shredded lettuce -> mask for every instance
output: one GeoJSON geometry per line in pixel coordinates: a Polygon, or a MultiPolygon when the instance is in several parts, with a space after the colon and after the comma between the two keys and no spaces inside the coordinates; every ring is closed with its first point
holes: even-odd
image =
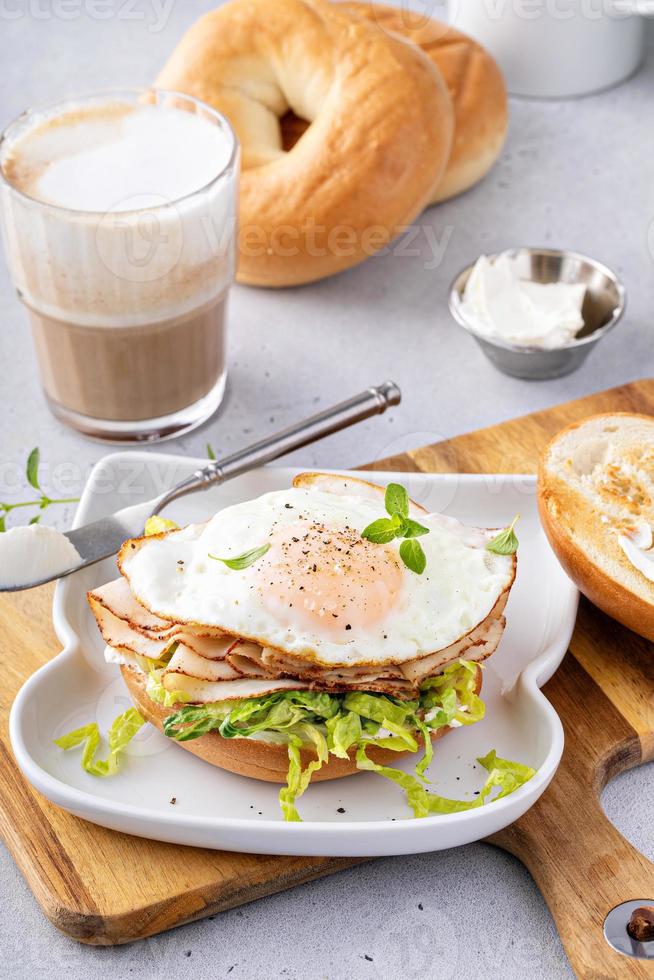
{"type": "Polygon", "coordinates": [[[164,735],[179,741],[192,740],[220,727],[221,722],[228,716],[233,701],[213,704],[201,705],[188,705],[164,719],[164,735]]]}
{"type": "Polygon", "coordinates": [[[366,748],[372,743],[368,742],[361,745],[357,753],[357,764],[359,768],[373,771],[402,786],[415,817],[421,817],[431,814],[455,813],[478,808],[484,805],[495,787],[499,787],[501,791],[494,796],[495,801],[513,792],[533,777],[535,770],[525,765],[500,758],[494,750],[476,760],[490,773],[475,800],[469,801],[449,799],[426,791],[414,776],[389,767],[377,765],[366,756],[366,748]]]}
{"type": "Polygon", "coordinates": [[[427,791],[425,773],[433,758],[432,733],[456,721],[465,726],[483,719],[485,706],[476,693],[477,664],[461,660],[422,684],[419,699],[404,702],[384,695],[362,692],[333,695],[321,692],[282,691],[255,698],[201,705],[186,705],[164,720],[164,734],[178,741],[186,741],[216,730],[223,738],[247,738],[256,734],[287,743],[289,762],[286,786],[280,791],[280,805],[287,821],[301,820],[295,803],[307,788],[314,773],[326,763],[330,754],[345,760],[353,755],[358,769],[377,773],[400,786],[416,818],[431,814],[459,812],[480,807],[490,800],[494,789],[500,790],[491,798],[498,799],[514,791],[533,777],[535,771],[527,766],[499,758],[493,750],[477,761],[488,771],[488,778],[473,801],[451,800],[427,791]],[[377,764],[367,754],[375,746],[397,752],[418,752],[421,739],[425,751],[411,774],[397,768],[377,764]],[[302,750],[311,752],[311,759],[303,769],[302,750]]]}
{"type": "Polygon", "coordinates": [[[285,820],[298,823],[301,819],[295,805],[296,799],[304,793],[310,782],[312,775],[327,761],[328,755],[327,741],[322,733],[316,726],[305,723],[297,725],[294,732],[290,734],[290,740],[288,745],[289,767],[286,786],[280,791],[279,799],[285,820]],[[301,747],[312,746],[315,751],[315,758],[309,762],[306,768],[302,769],[301,754],[301,747]]]}
{"type": "Polygon", "coordinates": [[[433,712],[434,716],[430,723],[432,728],[450,724],[453,719],[464,725],[472,724],[483,719],[485,712],[485,705],[476,692],[476,670],[479,665],[465,660],[459,660],[456,665],[446,669],[442,674],[424,681],[421,687],[421,704],[425,709],[428,716],[433,712]]]}
{"type": "Polygon", "coordinates": [[[165,663],[160,665],[159,662],[147,661],[147,668],[148,676],[146,684],[146,691],[150,698],[154,701],[161,704],[165,707],[171,707],[179,703],[183,703],[189,700],[189,696],[185,692],[176,690],[172,692],[165,688],[161,680],[162,667],[165,667],[165,663]]]}
{"type": "MultiPolygon", "coordinates": [[[[452,800],[426,790],[426,771],[434,756],[431,734],[455,722],[469,726],[484,717],[484,702],[476,695],[477,665],[463,660],[451,665],[438,676],[423,682],[418,699],[404,702],[389,696],[362,691],[333,695],[322,692],[280,691],[258,697],[206,704],[182,704],[189,699],[182,691],[167,691],[160,678],[174,645],[160,661],[143,661],[148,674],[147,694],[165,707],[183,705],[164,719],[164,734],[177,741],[190,741],[215,730],[224,738],[247,738],[256,735],[287,746],[289,764],[286,783],[278,797],[286,821],[300,821],[296,803],[309,786],[312,776],[327,762],[330,754],[340,759],[354,758],[359,770],[374,772],[402,788],[415,817],[460,812],[478,807],[511,794],[535,775],[531,767],[498,757],[494,749],[477,761],[489,774],[474,800],[452,800]],[[421,742],[424,750],[412,774],[388,765],[380,765],[370,758],[369,749],[376,747],[400,753],[419,751],[421,742]]],[[[107,776],[117,772],[119,756],[145,721],[133,707],[115,719],[108,734],[109,754],[106,759],[95,759],[101,741],[98,727],[94,722],[56,739],[57,746],[67,750],[83,743],[82,767],[92,775],[107,776]]]]}
{"type": "MultiPolygon", "coordinates": [[[[418,818],[427,816],[429,812],[427,799],[428,794],[418,780],[410,774],[390,766],[383,766],[372,761],[366,754],[366,749],[372,745],[378,744],[373,741],[365,741],[359,745],[356,755],[357,769],[374,772],[397,784],[404,790],[407,801],[413,812],[414,816],[418,818]]],[[[387,744],[391,741],[387,739],[384,747],[398,751],[405,751],[405,746],[401,743],[395,745],[387,744]]]]}
{"type": "Polygon", "coordinates": [[[491,794],[493,789],[497,787],[501,790],[492,798],[497,800],[510,794],[530,780],[535,773],[534,769],[525,765],[498,757],[495,750],[491,750],[486,756],[476,759],[489,774],[477,798],[473,801],[460,801],[452,800],[429,793],[429,812],[438,814],[459,812],[483,806],[491,794]]]}
{"type": "MultiPolygon", "coordinates": [[[[107,736],[110,752],[106,759],[95,760],[95,756],[100,744],[101,738],[98,726],[95,722],[81,727],[55,740],[56,745],[65,750],[84,744],[81,761],[82,768],[91,775],[106,777],[118,772],[119,756],[146,721],[135,708],[130,708],[114,720],[107,736]]],[[[136,659],[140,667],[148,676],[146,687],[147,692],[152,699],[166,707],[170,707],[188,700],[188,696],[184,692],[178,691],[169,692],[161,682],[161,675],[177,647],[177,642],[172,642],[159,660],[153,660],[137,654],[136,659]]]]}
{"type": "Polygon", "coordinates": [[[76,747],[84,742],[81,764],[85,771],[92,775],[104,777],[114,775],[118,769],[120,755],[137,733],[145,721],[135,708],[130,708],[115,719],[108,733],[109,753],[106,759],[95,759],[101,740],[97,723],[91,723],[66,734],[55,740],[56,745],[65,750],[76,747]]]}
{"type": "Polygon", "coordinates": [[[326,723],[328,748],[330,753],[339,758],[348,759],[348,750],[359,742],[362,736],[362,725],[361,716],[355,712],[346,710],[332,716],[326,723]]]}

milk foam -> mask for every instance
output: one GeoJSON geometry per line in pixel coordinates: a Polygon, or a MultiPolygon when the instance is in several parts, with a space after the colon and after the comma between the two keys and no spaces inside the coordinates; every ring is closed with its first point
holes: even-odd
{"type": "Polygon", "coordinates": [[[11,126],[0,148],[3,237],[12,277],[24,302],[38,313],[65,322],[91,326],[137,326],[183,315],[218,298],[234,280],[238,154],[231,131],[210,117],[165,104],[120,101],[112,100],[70,103],[45,112],[35,112],[11,126]]]}
{"type": "Polygon", "coordinates": [[[14,168],[12,183],[39,200],[75,210],[92,211],[121,211],[158,206],[162,199],[176,201],[208,185],[228,164],[233,144],[218,127],[199,116],[174,107],[145,106],[134,108],[117,105],[90,112],[72,112],[35,128],[14,145],[12,153],[14,168]]]}

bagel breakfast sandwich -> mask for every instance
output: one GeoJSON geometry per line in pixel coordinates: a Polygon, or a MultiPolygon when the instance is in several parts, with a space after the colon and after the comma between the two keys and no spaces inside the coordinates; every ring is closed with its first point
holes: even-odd
{"type": "Polygon", "coordinates": [[[479,761],[489,776],[473,800],[448,800],[425,788],[435,740],[453,729],[482,719],[482,662],[497,649],[505,626],[504,610],[515,578],[517,539],[512,527],[497,531],[464,526],[453,518],[427,512],[396,482],[384,488],[362,480],[323,473],[305,473],[295,477],[292,487],[223,509],[205,523],[180,527],[160,517],[150,518],[143,537],[126,541],[118,556],[121,577],[88,593],[88,601],[106,646],[105,659],[118,665],[135,706],[116,719],[109,733],[109,758],[96,760],[100,738],[97,724],[88,725],[56,740],[64,750],[84,744],[82,765],[91,775],[109,775],[117,770],[119,754],[146,721],[177,744],[217,767],[252,778],[281,783],[280,802],[286,820],[299,820],[296,802],[311,781],[337,779],[363,770],[378,773],[402,787],[415,817],[466,810],[512,792],[534,775],[530,767],[498,758],[493,750],[479,761]],[[418,755],[413,774],[392,765],[399,758],[418,755]]]}

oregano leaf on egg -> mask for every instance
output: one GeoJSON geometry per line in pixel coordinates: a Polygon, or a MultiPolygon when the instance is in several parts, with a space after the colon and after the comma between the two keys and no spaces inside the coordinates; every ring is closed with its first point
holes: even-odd
{"type": "Polygon", "coordinates": [[[270,548],[270,543],[265,545],[252,549],[232,558],[222,558],[209,553],[209,558],[223,563],[229,568],[233,570],[243,570],[249,567],[261,558],[270,548]]]}
{"type": "Polygon", "coordinates": [[[390,543],[401,531],[403,524],[401,517],[398,514],[391,518],[381,518],[371,523],[361,532],[361,536],[373,543],[380,544],[390,543]]]}
{"type": "Polygon", "coordinates": [[[519,546],[519,542],[514,530],[515,526],[520,515],[516,515],[511,525],[500,532],[487,544],[486,549],[491,552],[502,556],[506,556],[515,554],[519,546]]]}
{"type": "Polygon", "coordinates": [[[423,573],[426,567],[426,557],[422,547],[418,541],[414,538],[405,538],[400,546],[399,553],[402,560],[407,568],[419,575],[423,573]]]}
{"type": "Polygon", "coordinates": [[[417,522],[409,518],[404,520],[402,527],[402,536],[405,538],[415,538],[429,533],[429,529],[417,522]]]}
{"type": "Polygon", "coordinates": [[[388,513],[391,517],[398,515],[402,518],[408,518],[409,514],[409,499],[407,491],[401,484],[391,483],[387,487],[385,493],[385,507],[388,513]]]}

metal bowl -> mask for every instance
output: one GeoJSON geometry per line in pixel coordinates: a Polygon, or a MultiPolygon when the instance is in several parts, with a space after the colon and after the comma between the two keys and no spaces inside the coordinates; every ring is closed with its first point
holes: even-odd
{"type": "Polygon", "coordinates": [[[560,347],[549,349],[519,345],[500,339],[479,335],[466,317],[462,307],[463,293],[474,264],[468,266],[457,275],[452,284],[449,296],[449,308],[455,320],[472,335],[491,362],[500,370],[508,375],[531,380],[541,380],[563,376],[577,369],[600,340],[617,325],[625,310],[626,296],[622,283],[610,269],[590,257],[566,250],[529,248],[523,247],[488,256],[492,260],[502,253],[517,261],[517,270],[520,278],[541,283],[563,282],[573,284],[584,283],[586,290],[582,311],[584,326],[575,339],[560,347]]]}

